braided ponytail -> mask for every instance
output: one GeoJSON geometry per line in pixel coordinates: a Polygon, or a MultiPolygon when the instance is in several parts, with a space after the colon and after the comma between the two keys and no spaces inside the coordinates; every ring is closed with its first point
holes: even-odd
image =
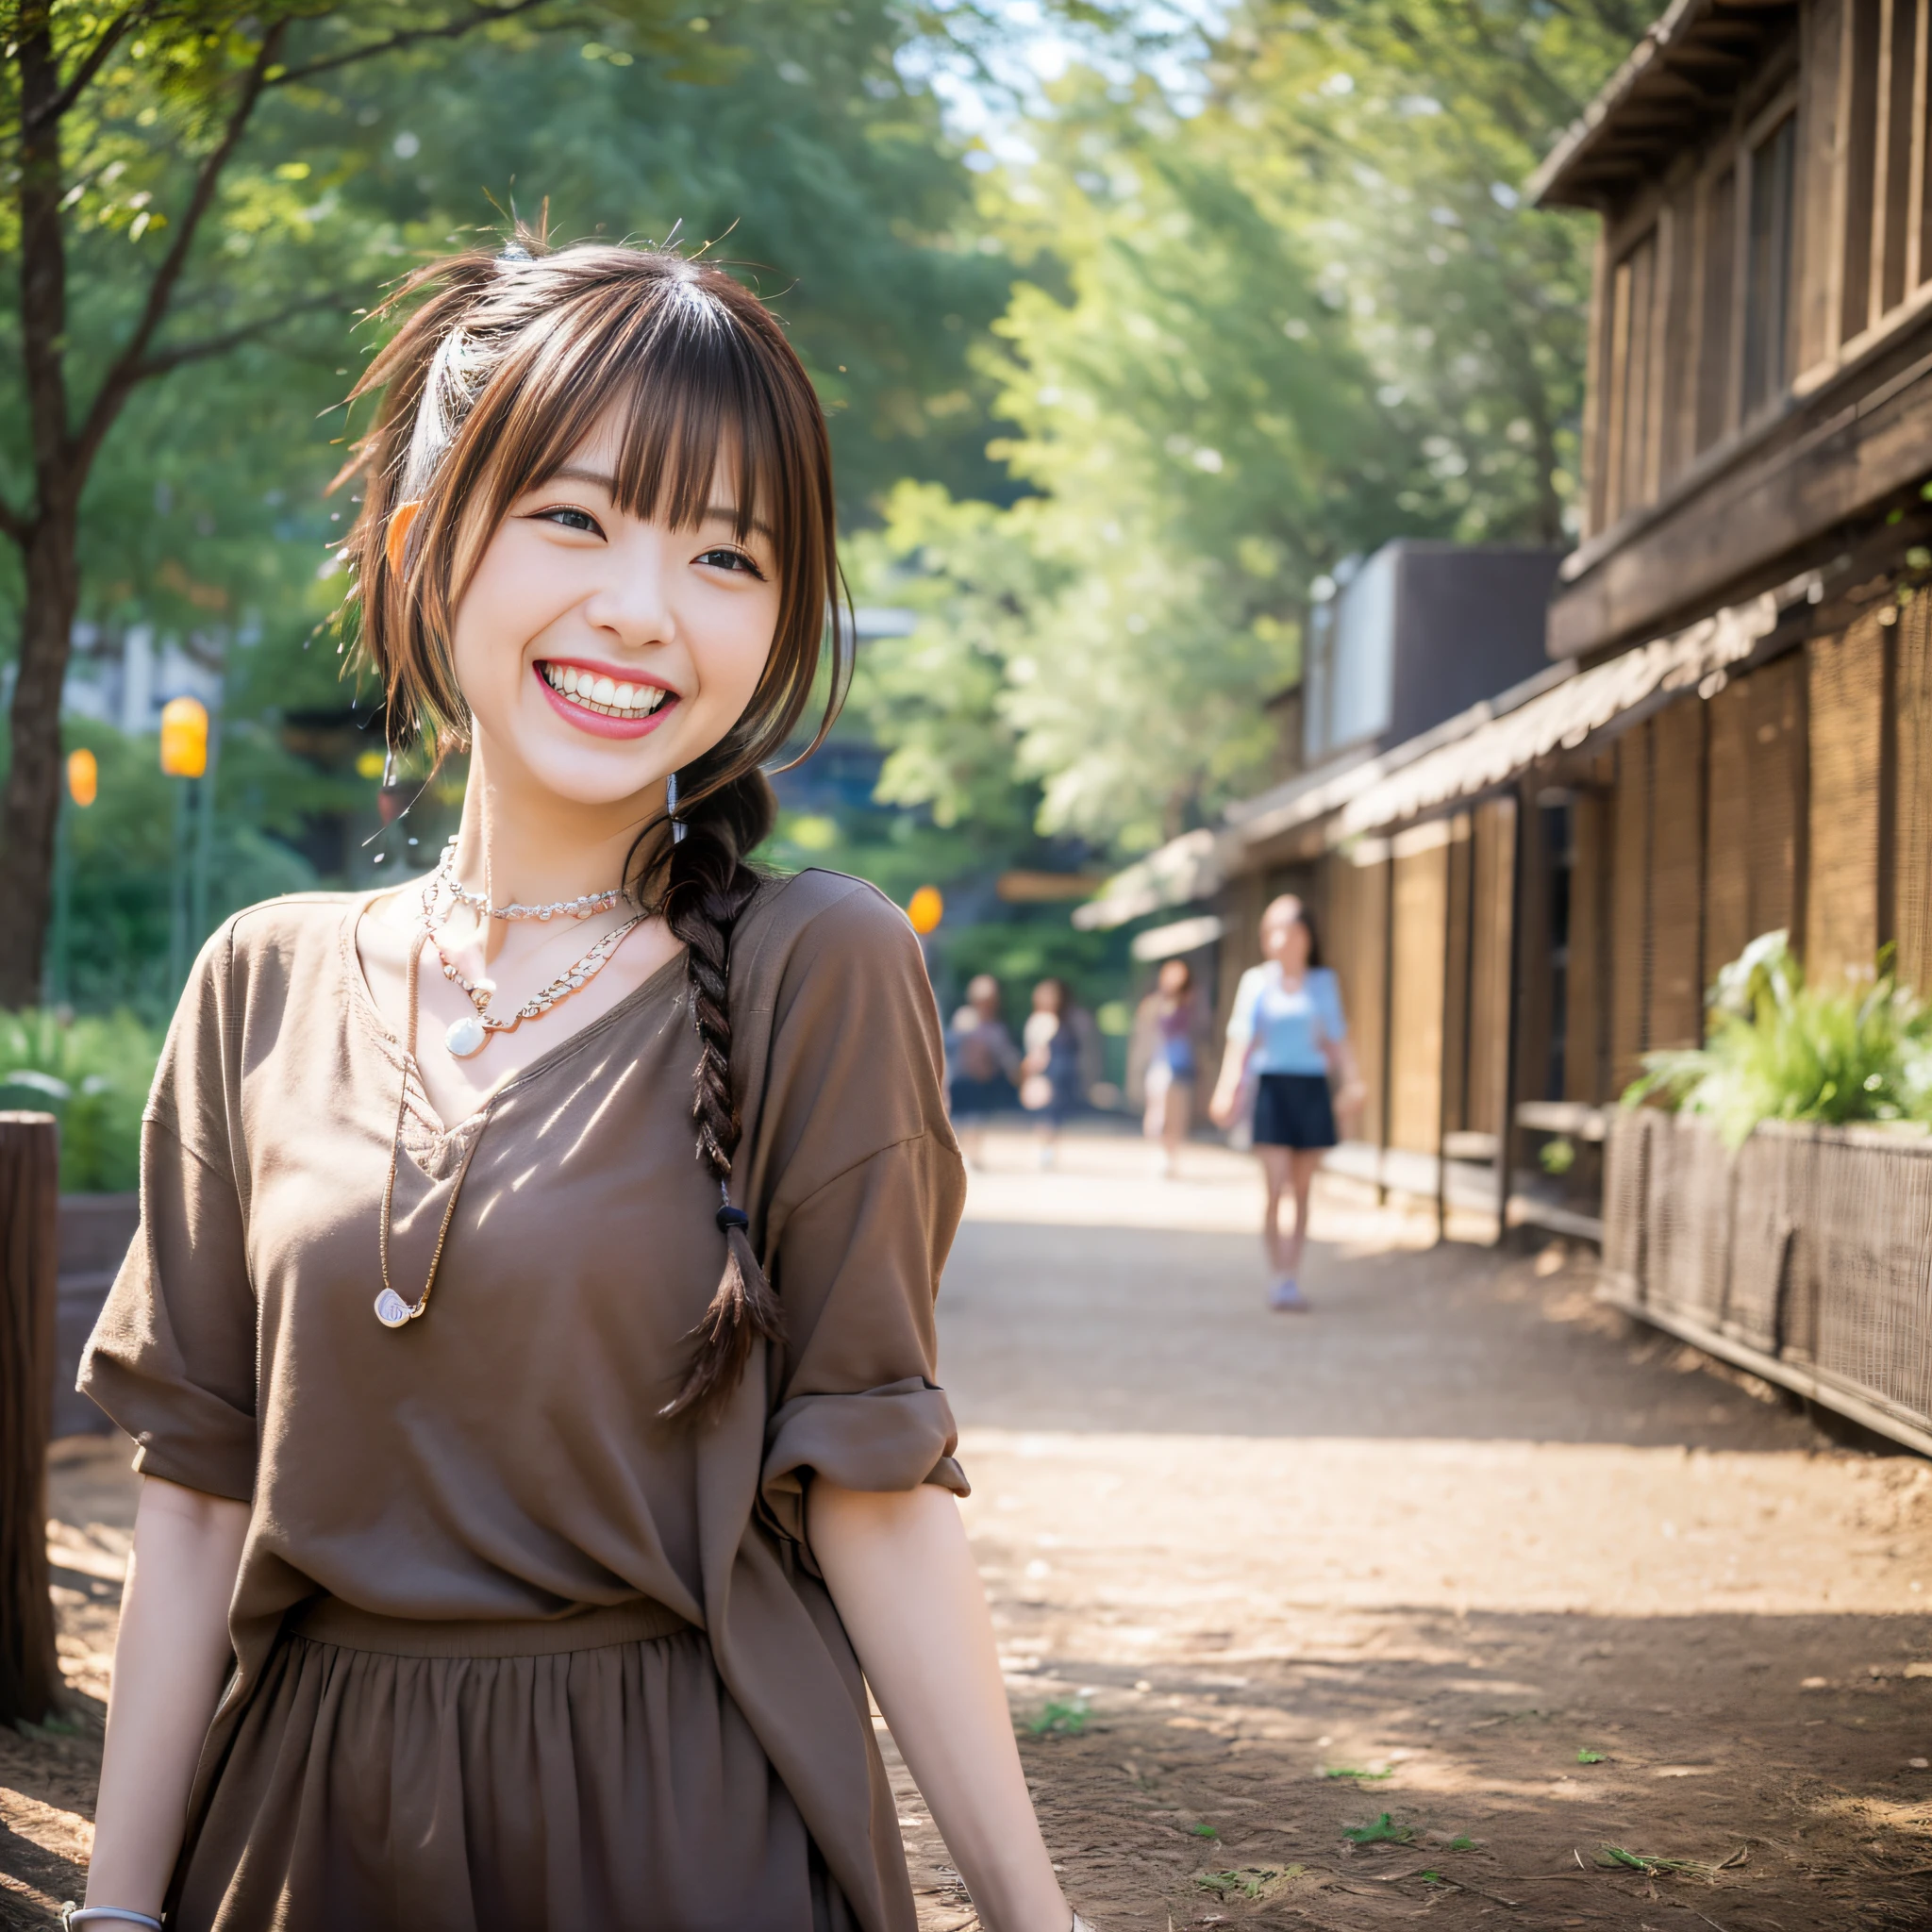
{"type": "Polygon", "coordinates": [[[757,876],[741,858],[769,834],[775,818],[775,799],[762,773],[753,769],[708,794],[679,818],[684,836],[671,846],[662,908],[671,930],[686,946],[688,990],[700,1048],[692,1103],[697,1156],[719,1185],[721,1203],[716,1219],[727,1243],[724,1269],[710,1303],[694,1332],[695,1352],[680,1390],[660,1413],[667,1418],[708,1412],[738,1385],[758,1336],[774,1341],[782,1335],[782,1312],[748,1238],[748,1217],[730,1198],[729,1180],[742,1128],[730,1073],[729,951],[734,925],[757,889],[757,876]]]}

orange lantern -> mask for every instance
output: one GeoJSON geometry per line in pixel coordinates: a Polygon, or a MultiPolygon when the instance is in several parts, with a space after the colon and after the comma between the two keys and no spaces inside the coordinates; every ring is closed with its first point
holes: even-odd
{"type": "Polygon", "coordinates": [[[920,888],[913,893],[908,908],[908,916],[916,933],[923,938],[932,933],[942,921],[944,908],[942,896],[937,887],[926,885],[920,888]]]}
{"type": "Polygon", "coordinates": [[[199,779],[207,770],[208,740],[208,716],[206,707],[194,697],[182,696],[170,700],[162,709],[160,724],[160,766],[165,774],[199,779]]]}
{"type": "Polygon", "coordinates": [[[95,754],[88,748],[79,748],[70,754],[66,762],[68,788],[73,802],[79,808],[91,807],[98,796],[98,765],[95,754]]]}

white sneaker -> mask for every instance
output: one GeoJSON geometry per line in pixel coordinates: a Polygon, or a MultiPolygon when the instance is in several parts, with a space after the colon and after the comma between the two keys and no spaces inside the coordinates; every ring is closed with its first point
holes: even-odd
{"type": "Polygon", "coordinates": [[[1291,1276],[1278,1280],[1271,1294],[1269,1304],[1271,1308],[1278,1311],[1307,1312],[1311,1306],[1302,1293],[1295,1279],[1291,1276]]]}

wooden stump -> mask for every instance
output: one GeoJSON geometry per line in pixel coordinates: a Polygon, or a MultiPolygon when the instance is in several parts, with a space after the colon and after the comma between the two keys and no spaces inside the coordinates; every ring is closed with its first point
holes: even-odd
{"type": "Polygon", "coordinates": [[[58,1707],[62,1682],[58,1664],[46,1552],[46,1457],[55,1345],[58,1265],[58,1124],[51,1114],[0,1111],[0,1724],[42,1721],[58,1707]]]}

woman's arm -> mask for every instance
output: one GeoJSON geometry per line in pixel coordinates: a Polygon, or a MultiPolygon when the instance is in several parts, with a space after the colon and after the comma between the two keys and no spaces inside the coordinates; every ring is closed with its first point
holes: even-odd
{"type": "Polygon", "coordinates": [[[872,1492],[845,1490],[818,1476],[808,1488],[808,1529],[814,1553],[891,1734],[932,1813],[989,1932],[1068,1932],[1071,1915],[1041,1838],[1022,1770],[984,1592],[952,1494],[930,1484],[909,1491],[872,1492]]]}
{"type": "Polygon", "coordinates": [[[1208,1118],[1214,1125],[1225,1129],[1233,1124],[1237,1100],[1253,1041],[1230,1039],[1225,1044],[1218,1081],[1208,1106],[1208,1118]]]}
{"type": "Polygon", "coordinates": [[[232,1657],[227,1618],[250,1513],[248,1506],[149,1476],[143,1479],[114,1659],[111,1694],[87,1896],[89,1905],[123,1907],[157,1917],[181,1845],[192,1782],[232,1657]]]}

